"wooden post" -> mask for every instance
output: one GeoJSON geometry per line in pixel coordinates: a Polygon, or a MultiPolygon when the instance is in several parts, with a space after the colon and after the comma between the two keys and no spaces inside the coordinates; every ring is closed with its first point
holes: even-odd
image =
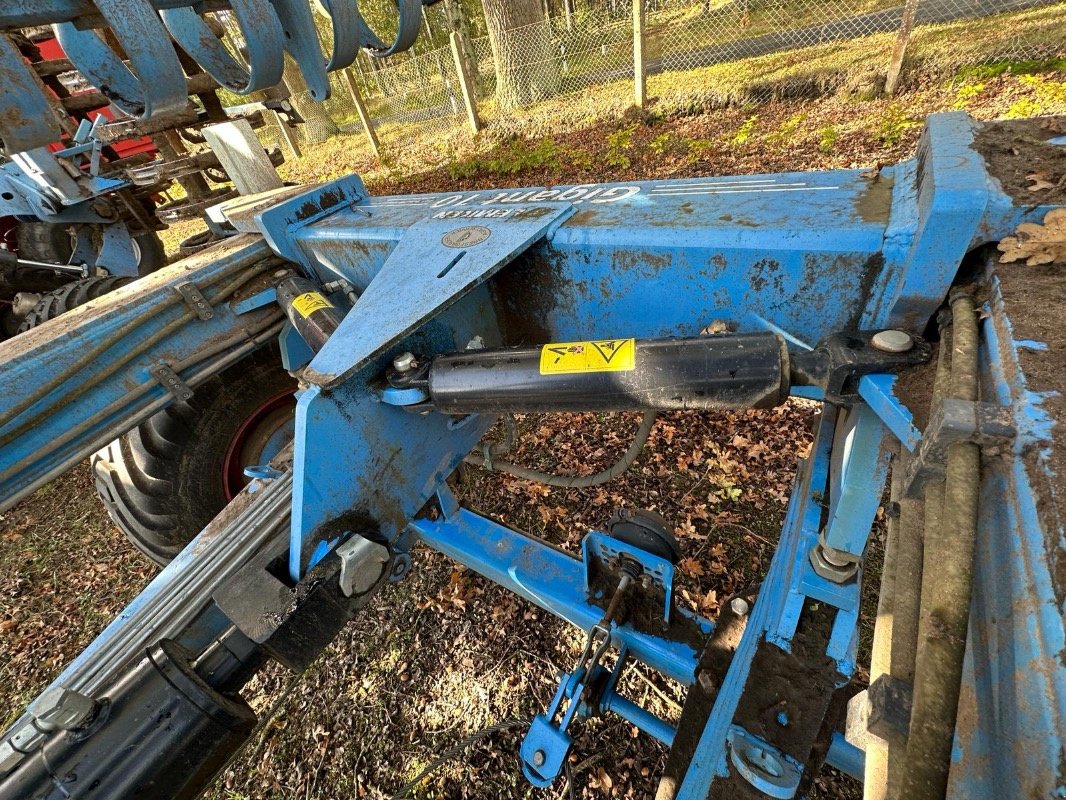
{"type": "Polygon", "coordinates": [[[476,108],[476,95],[474,89],[472,76],[470,76],[459,35],[454,31],[449,34],[451,49],[455,63],[457,76],[467,114],[468,122],[473,133],[478,133],[483,127],[476,108]]]}
{"type": "Polygon", "coordinates": [[[211,150],[216,156],[240,195],[250,195],[281,188],[283,182],[259,142],[246,118],[205,126],[202,132],[211,150]]]}
{"type": "Polygon", "coordinates": [[[269,112],[272,116],[273,122],[279,130],[282,138],[290,150],[293,157],[298,158],[302,155],[299,147],[296,142],[293,132],[283,120],[277,111],[271,109],[269,112]]]}
{"type": "Polygon", "coordinates": [[[363,101],[354,77],[349,67],[340,71],[364,129],[371,149],[374,155],[379,161],[381,160],[380,145],[374,126],[363,101]]]}
{"type": "Polygon", "coordinates": [[[634,81],[634,102],[642,110],[646,104],[645,41],[644,37],[645,31],[645,0],[633,0],[633,59],[634,81]]]}
{"type": "Polygon", "coordinates": [[[892,54],[885,85],[885,94],[889,96],[893,95],[897,89],[906,50],[915,20],[919,0],[907,0],[903,11],[901,24],[892,54]]]}

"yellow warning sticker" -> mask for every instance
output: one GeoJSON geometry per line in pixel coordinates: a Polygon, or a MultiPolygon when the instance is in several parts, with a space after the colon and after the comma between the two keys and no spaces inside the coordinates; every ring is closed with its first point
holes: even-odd
{"type": "Polygon", "coordinates": [[[541,375],[570,373],[629,371],[635,369],[635,339],[618,339],[546,344],[542,347],[539,365],[539,370],[541,375]]]}
{"type": "Polygon", "coordinates": [[[308,292],[297,296],[293,301],[292,304],[296,311],[307,319],[314,312],[320,310],[334,307],[324,296],[316,292],[308,292]]]}

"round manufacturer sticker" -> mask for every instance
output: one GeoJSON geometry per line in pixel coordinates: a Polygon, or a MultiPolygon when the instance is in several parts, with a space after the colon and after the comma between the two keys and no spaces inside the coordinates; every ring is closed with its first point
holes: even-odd
{"type": "Polygon", "coordinates": [[[442,237],[442,244],[448,247],[455,248],[465,248],[474,246],[483,242],[491,236],[491,230],[483,226],[466,226],[450,231],[442,237]]]}

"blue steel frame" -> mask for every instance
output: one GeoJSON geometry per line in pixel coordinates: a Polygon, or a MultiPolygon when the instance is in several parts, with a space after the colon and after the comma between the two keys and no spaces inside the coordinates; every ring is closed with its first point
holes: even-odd
{"type": "MultiPolygon", "coordinates": [[[[961,113],[930,117],[916,159],[872,175],[856,171],[372,198],[355,177],[322,186],[259,214],[255,223],[273,250],[322,282],[343,278],[362,295],[323,350],[310,359],[297,409],[289,565],[294,580],[303,576],[314,559],[350,533],[377,533],[402,553],[419,540],[587,632],[603,617],[586,593],[585,566],[578,559],[460,506],[444,484],[447,476],[493,423],[492,417],[413,413],[387,401],[379,379],[395,354],[406,350],[424,356],[461,350],[478,336],[488,347],[623,336],[694,335],[713,320],[729,320],[739,331],[775,330],[797,351],[837,331],[893,325],[919,333],[945,297],[964,255],[1013,231],[1021,221],[1041,221],[1049,206],[1017,208],[990,177],[972,145],[974,123],[961,113]]],[[[975,723],[960,726],[952,798],[993,797],[1024,784],[1035,797],[1066,793],[1058,768],[1066,700],[1062,609],[1054,595],[1047,543],[1062,548],[1062,530],[1047,532],[1036,512],[1033,468],[1021,456],[1049,439],[1049,422],[1024,384],[1002,302],[994,295],[983,327],[985,393],[1014,409],[1020,432],[1013,456],[988,466],[983,493],[1005,502],[982,503],[974,610],[962,697],[975,723]],[[1014,737],[1011,748],[997,747],[998,724],[1014,737]]],[[[755,653],[763,641],[788,651],[805,604],[827,604],[835,614],[827,649],[843,686],[854,674],[862,567],[853,581],[837,584],[816,574],[809,555],[820,539],[862,562],[893,448],[914,449],[918,441],[909,411],[895,397],[890,376],[869,376],[859,384],[859,399],[843,406],[824,405],[810,455],[801,463],[776,552],[678,796],[694,800],[735,769],[728,744],[751,738],[733,722],[755,653]]],[[[690,687],[699,656],[693,647],[620,624],[611,629],[615,649],[690,687]]],[[[603,704],[665,740],[670,731],[610,695],[603,704]]],[[[288,331],[282,341],[288,364],[306,363],[309,354],[288,331]]],[[[860,758],[838,739],[832,750],[836,763],[859,772],[860,758]]],[[[70,420],[59,414],[42,426],[42,437],[61,430],[70,420]]]]}

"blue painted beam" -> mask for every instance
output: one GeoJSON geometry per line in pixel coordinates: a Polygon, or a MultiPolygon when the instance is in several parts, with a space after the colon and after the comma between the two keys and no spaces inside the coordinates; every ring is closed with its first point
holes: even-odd
{"type": "MultiPolygon", "coordinates": [[[[583,630],[588,631],[603,617],[604,610],[587,602],[584,588],[585,572],[581,561],[547,544],[461,508],[437,520],[417,519],[410,527],[422,542],[583,630]]],[[[694,683],[698,654],[692,645],[674,642],[634,630],[628,623],[616,628],[616,645],[627,647],[629,656],[646,664],[685,685],[694,683]]],[[[709,621],[690,615],[697,619],[707,634],[713,629],[709,621]]]]}

